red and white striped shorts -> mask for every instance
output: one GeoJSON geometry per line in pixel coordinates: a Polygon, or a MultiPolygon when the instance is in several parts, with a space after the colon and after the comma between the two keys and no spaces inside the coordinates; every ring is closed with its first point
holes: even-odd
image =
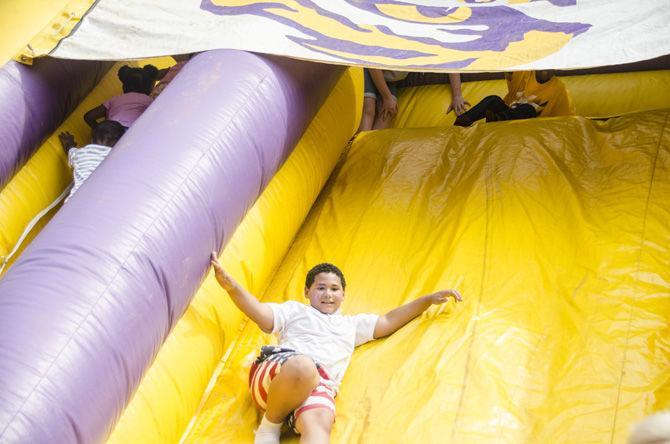
{"type": "MultiPolygon", "coordinates": [[[[265,346],[261,348],[261,353],[251,367],[249,377],[249,385],[253,401],[262,410],[266,410],[267,396],[269,386],[274,377],[280,373],[282,364],[292,357],[301,355],[294,350],[273,346],[265,346]]],[[[317,408],[328,408],[335,414],[335,405],[334,400],[335,392],[327,383],[330,379],[324,368],[318,364],[316,364],[320,377],[320,383],[303,403],[288,416],[286,420],[287,426],[297,432],[295,425],[298,417],[305,411],[317,408]]]]}

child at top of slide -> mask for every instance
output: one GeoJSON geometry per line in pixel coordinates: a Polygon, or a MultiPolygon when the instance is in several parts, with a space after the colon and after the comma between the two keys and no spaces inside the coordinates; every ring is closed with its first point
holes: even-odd
{"type": "Polygon", "coordinates": [[[249,382],[253,402],[265,413],[256,432],[255,444],[279,443],[281,425],[285,420],[288,426],[301,435],[301,443],[328,443],[335,416],[334,398],[350,361],[354,348],[369,341],[392,334],[434,304],[444,304],[450,296],[457,302],[462,300],[457,290],[444,290],[421,297],[381,315],[371,314],[343,315],[339,309],[345,295],[346,280],[337,266],[326,263],[316,265],[307,273],[304,293],[310,305],[292,301],[281,303],[261,303],[222,269],[214,252],[210,258],[218,282],[228,293],[235,305],[265,332],[277,335],[280,343],[276,346],[265,346],[251,368],[249,382]]]}
{"type": "Polygon", "coordinates": [[[487,96],[469,110],[457,117],[454,125],[467,127],[479,120],[486,118],[486,122],[525,119],[541,116],[548,117],[575,115],[575,109],[565,85],[551,70],[542,70],[540,71],[526,71],[514,72],[505,74],[508,92],[504,99],[495,95],[487,96]]]}
{"type": "Polygon", "coordinates": [[[74,184],[68,196],[65,200],[66,203],[108,155],[113,147],[125,132],[125,128],[119,123],[115,121],[108,120],[97,124],[93,129],[91,143],[83,147],[77,148],[75,138],[68,132],[63,132],[59,134],[59,139],[63,148],[68,156],[68,163],[73,169],[74,184]]]}
{"type": "Polygon", "coordinates": [[[113,120],[118,122],[126,128],[129,128],[146,109],[150,105],[153,100],[150,95],[158,75],[158,69],[152,65],[146,65],[141,68],[134,68],[124,64],[118,71],[118,76],[123,86],[123,94],[113,97],[102,104],[88,111],[84,116],[85,122],[92,128],[97,124],[100,119],[113,120]]]}

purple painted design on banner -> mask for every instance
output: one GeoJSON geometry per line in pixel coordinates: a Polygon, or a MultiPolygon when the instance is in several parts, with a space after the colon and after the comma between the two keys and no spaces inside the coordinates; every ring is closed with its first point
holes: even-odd
{"type": "MultiPolygon", "coordinates": [[[[471,17],[464,24],[471,26],[488,26],[494,19],[503,22],[503,26],[499,26],[492,30],[483,32],[470,29],[460,30],[452,30],[448,28],[440,28],[442,32],[464,35],[479,35],[480,38],[465,42],[456,42],[445,44],[433,38],[405,36],[405,39],[430,45],[436,45],[462,51],[504,51],[510,43],[523,41],[526,33],[532,31],[553,32],[578,35],[586,31],[591,26],[578,23],[556,23],[532,18],[512,8],[502,7],[478,8],[473,8],[471,17]],[[511,26],[504,26],[505,22],[511,26]]],[[[378,26],[379,31],[387,35],[397,35],[386,26],[378,26]]]]}
{"type": "MultiPolygon", "coordinates": [[[[308,0],[295,0],[303,7],[312,9],[320,15],[334,20],[351,29],[366,33],[376,32],[425,45],[425,50],[408,50],[366,45],[329,36],[286,17],[271,13],[269,9],[276,7],[277,3],[261,1],[240,7],[215,5],[211,0],[202,0],[201,8],[215,14],[226,15],[236,15],[249,14],[270,19],[286,25],[311,37],[310,39],[286,35],[287,38],[310,50],[328,55],[352,63],[371,64],[366,58],[375,56],[392,58],[398,60],[424,57],[428,59],[437,55],[430,47],[467,52],[472,51],[505,51],[511,43],[522,42],[528,32],[537,31],[575,36],[587,31],[592,25],[581,23],[563,23],[537,19],[509,6],[482,6],[470,8],[471,15],[465,20],[457,22],[452,26],[443,24],[427,24],[445,34],[445,40],[451,35],[461,36],[466,35],[475,37],[467,42],[455,42],[441,41],[432,37],[423,37],[397,34],[388,26],[379,24],[375,26],[375,31],[368,29],[362,29],[346,18],[328,11],[308,0]],[[476,27],[486,29],[482,31],[472,29],[476,27]],[[344,55],[334,52],[349,53],[344,55]]],[[[348,0],[349,4],[361,10],[373,13],[380,17],[398,20],[394,17],[388,17],[379,10],[378,5],[408,5],[399,1],[391,0],[379,2],[356,2],[348,0]]],[[[419,5],[417,9],[421,14],[429,18],[442,17],[454,12],[455,8],[436,7],[419,5]]],[[[462,62],[438,64],[429,63],[431,68],[465,68],[462,62]]],[[[428,64],[418,64],[407,67],[411,69],[427,68],[428,64]]],[[[284,10],[293,10],[283,5],[284,10]]]]}
{"type": "Polygon", "coordinates": [[[55,130],[99,81],[111,66],[111,62],[102,62],[63,60],[46,58],[35,60],[31,67],[12,61],[0,68],[0,123],[0,188],[6,184],[35,151],[47,136],[55,130]]]}
{"type": "MultiPolygon", "coordinates": [[[[208,2],[210,7],[206,8],[209,12],[224,15],[237,15],[252,14],[263,17],[270,18],[274,21],[284,24],[305,34],[309,35],[313,39],[305,39],[294,36],[285,36],[289,39],[311,50],[327,54],[334,57],[341,57],[313,47],[318,45],[324,48],[332,49],[343,52],[349,52],[352,56],[359,55],[391,57],[398,59],[403,59],[416,57],[435,56],[431,54],[417,51],[393,49],[377,46],[362,45],[355,42],[343,40],[324,35],[314,30],[287,18],[269,13],[265,10],[268,8],[267,3],[249,5],[240,7],[232,7],[212,5],[210,0],[203,0],[203,4],[208,2]]],[[[361,30],[361,32],[370,33],[370,30],[361,30]]],[[[344,60],[354,61],[354,59],[341,58],[344,60]]],[[[367,63],[361,59],[359,63],[367,63]]]]}
{"type": "Polygon", "coordinates": [[[311,1],[307,0],[294,0],[299,4],[304,7],[316,11],[320,15],[331,18],[348,27],[355,30],[363,32],[368,32],[368,30],[360,27],[359,25],[353,22],[347,17],[340,14],[337,14],[332,11],[325,9],[311,1]]]}
{"type": "MultiPolygon", "coordinates": [[[[448,16],[458,10],[458,7],[448,8],[432,7],[434,8],[427,8],[422,5],[418,5],[416,8],[419,13],[426,17],[433,18],[440,18],[448,16]]],[[[413,21],[408,20],[409,23],[413,21]]]]}
{"type": "MultiPolygon", "coordinates": [[[[478,59],[474,58],[469,58],[467,59],[438,64],[428,64],[424,63],[418,64],[409,64],[405,65],[401,68],[393,68],[396,70],[421,70],[434,68],[445,69],[463,69],[478,59]]],[[[367,60],[359,59],[358,58],[345,56],[340,54],[336,56],[343,61],[371,68],[388,69],[386,65],[374,63],[367,60]]],[[[312,51],[330,56],[334,56],[331,52],[317,48],[310,48],[312,51]]],[[[293,37],[289,35],[289,39],[293,39],[293,37]]]]}
{"type": "MultiPolygon", "coordinates": [[[[570,6],[574,6],[577,4],[577,0],[530,0],[530,2],[547,2],[555,6],[565,7],[570,6]]],[[[482,0],[465,0],[465,3],[470,4],[483,4],[482,0]]],[[[484,3],[491,4],[489,3],[494,3],[498,0],[489,0],[484,3]]],[[[507,1],[502,2],[507,4],[507,1]]]]}
{"type": "MultiPolygon", "coordinates": [[[[546,0],[550,3],[556,6],[562,7],[566,7],[573,6],[577,5],[577,0],[546,0]]],[[[534,1],[541,1],[539,0],[531,0],[534,1]]]]}
{"type": "Polygon", "coordinates": [[[0,431],[0,442],[85,442],[103,442],[168,334],[183,313],[207,271],[210,252],[223,246],[241,219],[291,151],[342,72],[341,67],[231,50],[215,50],[196,55],[121,139],[98,169],[40,233],[0,282],[0,431]]]}

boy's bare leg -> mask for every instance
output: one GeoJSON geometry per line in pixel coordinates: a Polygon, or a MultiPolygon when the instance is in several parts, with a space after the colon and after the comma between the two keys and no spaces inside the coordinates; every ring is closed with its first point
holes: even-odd
{"type": "Polygon", "coordinates": [[[275,423],[280,423],[287,417],[290,412],[294,410],[307,399],[314,388],[319,384],[320,378],[315,363],[307,356],[298,355],[291,358],[282,364],[279,374],[273,379],[268,388],[267,405],[265,415],[268,420],[275,423]]]}
{"type": "Polygon", "coordinates": [[[300,444],[328,444],[330,441],[330,436],[334,419],[334,414],[329,408],[314,408],[316,409],[307,410],[300,414],[297,420],[296,427],[301,435],[300,444]]]}
{"type": "Polygon", "coordinates": [[[368,131],[372,129],[375,117],[376,109],[376,99],[369,97],[364,97],[363,108],[360,125],[359,126],[358,132],[364,131],[368,131]]]}

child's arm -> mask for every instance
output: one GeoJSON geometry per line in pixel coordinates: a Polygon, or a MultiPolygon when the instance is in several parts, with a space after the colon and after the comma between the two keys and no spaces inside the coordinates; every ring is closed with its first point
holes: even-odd
{"type": "Polygon", "coordinates": [[[100,105],[85,113],[84,118],[85,122],[92,128],[97,124],[99,119],[105,118],[107,114],[107,110],[104,105],[100,105]]]}
{"type": "Polygon", "coordinates": [[[375,86],[379,92],[382,100],[380,112],[380,117],[390,119],[394,118],[397,113],[397,100],[388,87],[382,71],[377,69],[369,69],[370,76],[375,86]]]}
{"type": "Polygon", "coordinates": [[[468,110],[466,106],[471,104],[465,100],[462,94],[461,85],[460,74],[456,73],[449,73],[449,81],[452,94],[452,101],[448,108],[446,112],[448,114],[452,109],[458,117],[459,116],[468,110]]]}
{"type": "Polygon", "coordinates": [[[159,80],[163,79],[170,69],[169,67],[167,68],[158,69],[156,77],[156,81],[161,81],[159,80]]]}
{"type": "Polygon", "coordinates": [[[390,311],[384,315],[379,317],[375,325],[373,336],[376,339],[392,334],[425,311],[430,305],[446,303],[448,297],[453,297],[456,302],[462,301],[461,295],[455,290],[445,290],[424,296],[390,311]]]}
{"type": "Polygon", "coordinates": [[[252,295],[243,288],[229,275],[222,268],[217,259],[216,254],[212,251],[210,261],[214,268],[216,280],[227,291],[235,305],[253,321],[266,333],[272,332],[274,325],[274,315],[272,309],[266,304],[260,302],[252,295]]]}
{"type": "Polygon", "coordinates": [[[62,147],[66,154],[67,154],[70,149],[76,147],[76,142],[74,136],[70,133],[66,131],[64,132],[59,133],[58,137],[62,147]]]}

